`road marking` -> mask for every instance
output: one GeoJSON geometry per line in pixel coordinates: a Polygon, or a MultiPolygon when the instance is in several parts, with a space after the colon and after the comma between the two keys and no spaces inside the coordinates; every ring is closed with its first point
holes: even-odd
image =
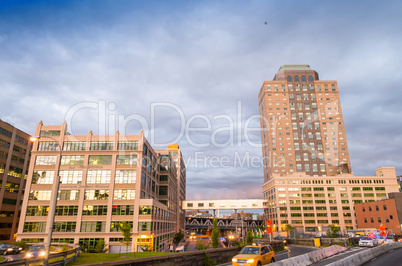
{"type": "Polygon", "coordinates": [[[372,261],[376,260],[376,258],[374,258],[370,261],[372,261]]]}

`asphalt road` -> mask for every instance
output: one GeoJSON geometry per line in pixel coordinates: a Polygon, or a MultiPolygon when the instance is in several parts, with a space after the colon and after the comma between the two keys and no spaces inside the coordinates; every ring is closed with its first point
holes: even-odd
{"type": "Polygon", "coordinates": [[[402,248],[397,249],[391,250],[379,256],[364,264],[362,265],[366,266],[370,266],[387,265],[391,266],[396,265],[401,265],[402,263],[402,248]]]}
{"type": "MultiPolygon", "coordinates": [[[[286,259],[304,254],[310,252],[317,250],[319,248],[313,247],[301,246],[293,245],[290,245],[286,246],[286,251],[278,253],[276,253],[275,257],[276,261],[280,261],[286,259]]],[[[233,265],[230,263],[227,263],[223,264],[219,264],[219,266],[226,266],[233,265]]]]}

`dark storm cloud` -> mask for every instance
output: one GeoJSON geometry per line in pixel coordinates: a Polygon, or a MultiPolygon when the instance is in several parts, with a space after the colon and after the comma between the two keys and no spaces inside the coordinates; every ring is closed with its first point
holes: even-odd
{"type": "MultiPolygon", "coordinates": [[[[187,176],[187,198],[262,198],[263,169],[260,165],[251,163],[251,159],[261,158],[260,131],[244,131],[245,125],[251,117],[258,114],[258,93],[264,80],[271,80],[282,64],[308,64],[319,73],[321,80],[337,80],[339,87],[352,168],[356,175],[373,175],[376,166],[396,166],[397,172],[402,173],[400,157],[402,119],[399,99],[402,93],[398,86],[402,83],[402,73],[400,49],[402,21],[399,14],[402,6],[398,1],[372,1],[358,2],[342,1],[318,3],[314,1],[234,1],[228,2],[204,1],[195,3],[182,1],[118,1],[79,1],[59,2],[35,1],[28,4],[18,4],[14,1],[1,1],[0,6],[0,58],[1,118],[32,134],[38,121],[42,119],[45,124],[61,124],[74,109],[70,126],[72,134],[85,134],[91,129],[96,134],[103,131],[112,135],[118,128],[121,134],[137,134],[142,128],[155,148],[163,148],[181,134],[183,123],[195,128],[205,129],[208,120],[212,130],[192,131],[177,140],[188,163],[187,176]],[[152,104],[167,104],[171,106],[152,109],[152,104]],[[221,160],[223,167],[216,167],[215,160],[221,160]],[[97,107],[73,109],[80,105],[97,107]],[[214,119],[223,115],[231,119],[214,119]],[[232,131],[224,130],[230,123],[232,131]],[[99,120],[103,113],[106,120],[99,120]],[[205,161],[197,161],[197,155],[205,161]],[[207,119],[192,119],[201,116],[207,119]],[[245,158],[244,165],[238,163],[245,158]]],[[[249,120],[249,128],[259,127],[258,119],[249,120]]]]}

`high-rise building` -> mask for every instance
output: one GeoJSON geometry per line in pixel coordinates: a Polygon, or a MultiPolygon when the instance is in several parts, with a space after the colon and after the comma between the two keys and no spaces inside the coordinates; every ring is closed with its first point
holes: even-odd
{"type": "Polygon", "coordinates": [[[17,232],[20,210],[20,206],[25,184],[25,180],[29,163],[30,150],[32,145],[28,141],[30,136],[26,133],[5,122],[0,120],[0,182],[1,186],[0,193],[0,241],[11,241],[15,240],[15,233],[17,232]]]}
{"type": "Polygon", "coordinates": [[[110,253],[126,251],[122,243],[123,236],[119,226],[126,221],[132,228],[132,245],[129,250],[136,251],[145,246],[157,251],[165,251],[172,242],[173,235],[179,230],[177,222],[179,199],[177,193],[180,179],[173,157],[168,149],[158,152],[153,149],[144,136],[142,129],[138,135],[120,135],[118,131],[113,135],[93,135],[91,130],[87,135],[72,135],[67,132],[67,126],[65,122],[60,126],[44,126],[41,121],[36,127],[36,135],[40,138],[33,144],[32,162],[29,168],[26,190],[17,237],[18,240],[35,241],[47,241],[48,228],[47,224],[51,223],[51,213],[55,212],[52,242],[78,243],[88,248],[93,248],[102,238],[107,245],[110,253]],[[52,211],[51,195],[56,192],[55,181],[58,174],[60,178],[56,208],[52,211]]]}
{"type": "Polygon", "coordinates": [[[173,159],[176,168],[177,174],[176,173],[177,179],[177,190],[176,194],[178,198],[177,211],[177,229],[183,232],[185,231],[185,218],[186,214],[182,207],[182,202],[186,200],[186,169],[184,161],[183,156],[180,149],[178,144],[169,144],[167,150],[158,150],[157,152],[161,154],[169,154],[173,159]]]}
{"type": "Polygon", "coordinates": [[[375,176],[354,176],[351,169],[337,82],[333,80],[320,81],[317,72],[313,70],[307,65],[282,65],[272,81],[265,81],[259,93],[259,105],[261,117],[261,124],[262,148],[264,163],[264,179],[263,192],[264,198],[268,200],[264,218],[271,219],[276,230],[286,230],[288,224],[294,227],[300,232],[325,232],[328,225],[338,225],[342,230],[357,228],[353,204],[383,199],[389,193],[398,191],[395,169],[391,167],[377,168],[375,176]]]}
{"type": "Polygon", "coordinates": [[[265,81],[259,93],[259,103],[261,119],[264,164],[264,181],[268,181],[275,175],[284,176],[296,172],[304,172],[312,176],[332,176],[342,173],[350,173],[351,169],[337,82],[333,80],[327,81],[320,81],[317,72],[313,70],[307,65],[283,65],[279,70],[272,81],[265,81]]]}

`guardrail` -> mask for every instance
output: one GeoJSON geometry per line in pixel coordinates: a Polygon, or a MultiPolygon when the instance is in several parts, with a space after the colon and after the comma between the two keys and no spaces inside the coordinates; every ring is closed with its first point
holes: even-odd
{"type": "MultiPolygon", "coordinates": [[[[77,259],[80,253],[80,248],[78,247],[74,249],[66,252],[64,252],[54,253],[49,255],[49,259],[50,265],[54,266],[58,266],[60,265],[65,266],[69,263],[73,261],[77,261],[77,259]],[[58,261],[52,262],[51,261],[56,259],[60,259],[58,261]]],[[[43,262],[44,258],[33,258],[31,259],[24,259],[11,261],[2,263],[2,265],[13,266],[17,266],[25,265],[27,266],[34,263],[38,263],[43,262]]]]}

